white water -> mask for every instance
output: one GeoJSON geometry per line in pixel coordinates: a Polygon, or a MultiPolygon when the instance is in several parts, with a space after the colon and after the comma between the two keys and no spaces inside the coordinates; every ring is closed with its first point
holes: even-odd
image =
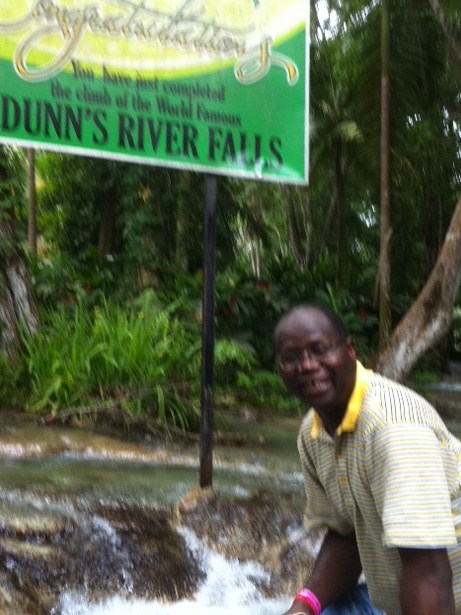
{"type": "Polygon", "coordinates": [[[255,601],[246,605],[232,604],[228,601],[219,605],[211,605],[203,604],[199,601],[183,601],[168,605],[157,602],[131,601],[115,598],[96,606],[88,606],[85,602],[68,596],[65,601],[64,610],[60,611],[63,615],[181,615],[189,615],[280,615],[287,610],[291,602],[287,600],[275,600],[255,601]]]}
{"type": "Polygon", "coordinates": [[[191,549],[199,556],[207,573],[207,577],[195,596],[193,600],[183,600],[173,603],[163,603],[158,601],[128,600],[115,596],[100,604],[88,604],[83,595],[67,594],[62,596],[60,606],[54,613],[61,615],[182,615],[186,614],[191,615],[282,615],[291,604],[290,597],[284,596],[274,599],[264,598],[256,586],[257,582],[267,580],[269,574],[256,562],[239,563],[235,560],[229,560],[210,550],[189,529],[183,529],[182,533],[191,549]]]}

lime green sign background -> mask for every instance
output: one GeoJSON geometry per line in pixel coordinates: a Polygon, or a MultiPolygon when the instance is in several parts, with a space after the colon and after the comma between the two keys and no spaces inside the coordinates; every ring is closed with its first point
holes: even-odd
{"type": "Polygon", "coordinates": [[[280,15],[273,15],[273,34],[271,30],[271,0],[195,0],[163,3],[159,0],[98,0],[87,6],[79,0],[2,0],[0,11],[0,141],[20,145],[30,145],[63,151],[236,176],[304,184],[307,180],[307,156],[308,46],[306,40],[308,8],[304,0],[286,0],[284,18],[292,21],[280,25],[280,15]]]}

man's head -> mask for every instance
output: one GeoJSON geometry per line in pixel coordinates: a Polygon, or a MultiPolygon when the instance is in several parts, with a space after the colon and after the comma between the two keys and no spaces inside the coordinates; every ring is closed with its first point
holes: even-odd
{"type": "Polygon", "coordinates": [[[279,321],[274,331],[274,343],[282,378],[289,392],[299,398],[306,406],[315,408],[329,432],[333,432],[341,422],[355,384],[356,370],[356,350],[343,323],[331,310],[310,303],[296,306],[288,311],[279,321]]]}

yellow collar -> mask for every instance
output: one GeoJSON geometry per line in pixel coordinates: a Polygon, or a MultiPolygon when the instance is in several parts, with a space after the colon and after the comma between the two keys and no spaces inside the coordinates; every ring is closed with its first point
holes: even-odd
{"type": "MultiPolygon", "coordinates": [[[[372,371],[367,369],[357,360],[356,382],[352,394],[350,398],[342,421],[335,433],[339,435],[344,432],[353,432],[358,420],[365,393],[367,389],[372,371]]],[[[322,421],[314,408],[313,411],[313,423],[311,433],[311,437],[316,438],[322,425],[322,421]]]]}

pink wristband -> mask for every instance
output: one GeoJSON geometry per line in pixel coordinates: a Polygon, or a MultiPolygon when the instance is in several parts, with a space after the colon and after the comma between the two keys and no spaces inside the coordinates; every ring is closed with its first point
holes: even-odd
{"type": "Polygon", "coordinates": [[[316,596],[313,592],[306,588],[302,588],[297,594],[294,599],[294,601],[301,601],[307,604],[311,609],[315,615],[320,615],[322,608],[320,602],[316,596]]]}

